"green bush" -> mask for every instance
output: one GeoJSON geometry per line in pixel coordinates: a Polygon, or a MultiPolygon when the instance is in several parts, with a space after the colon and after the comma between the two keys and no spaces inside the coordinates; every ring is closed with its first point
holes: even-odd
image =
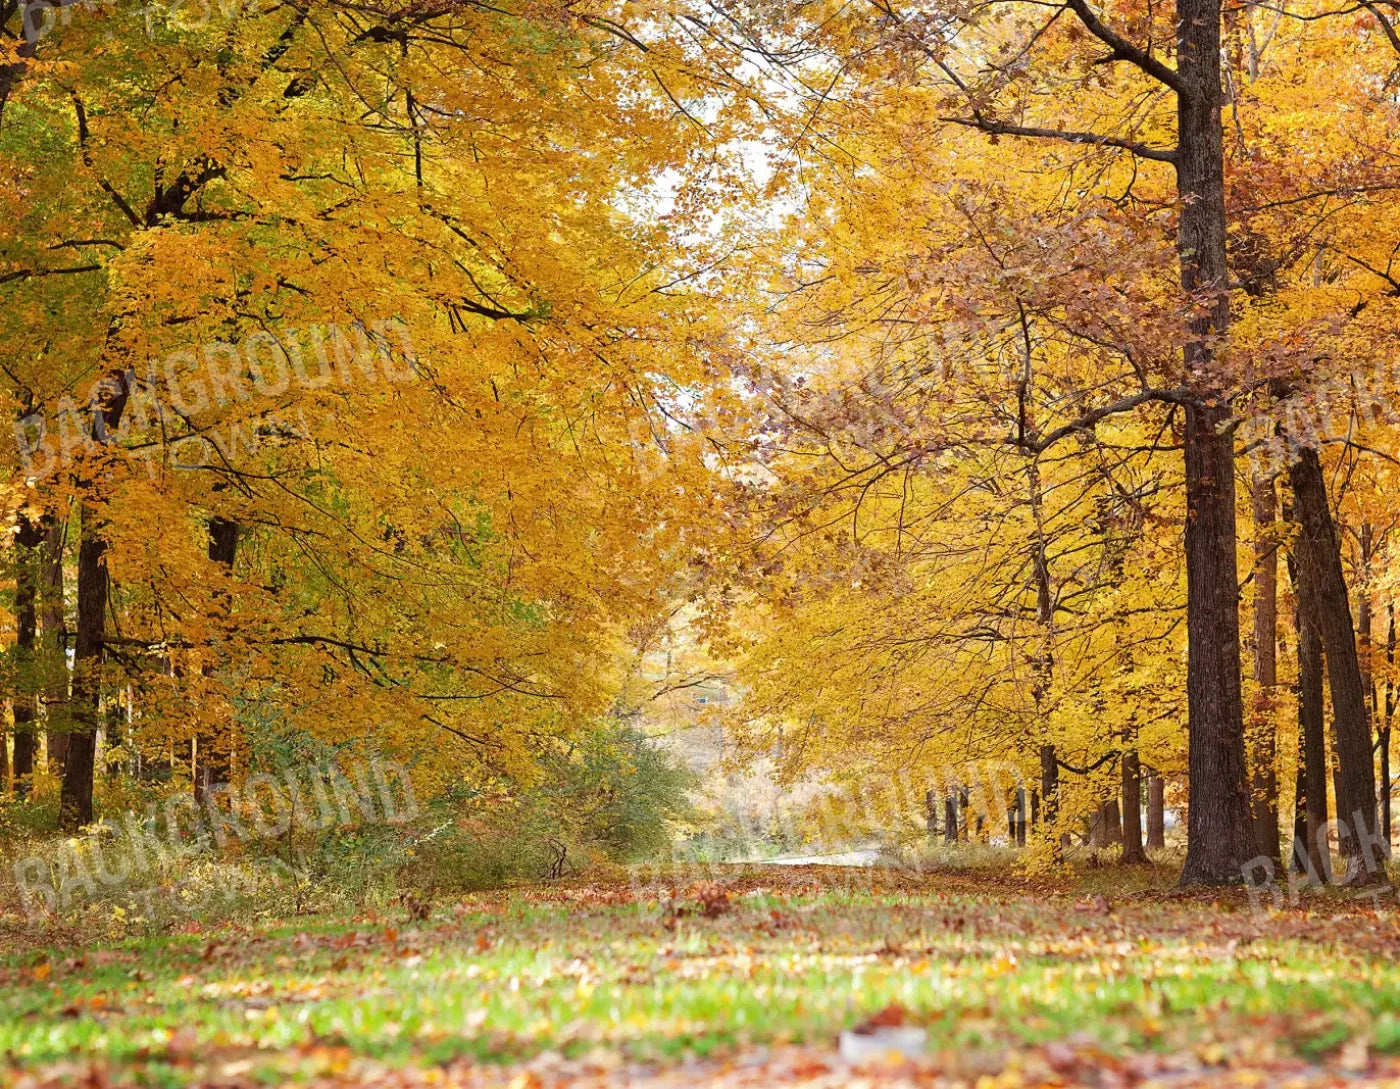
{"type": "Polygon", "coordinates": [[[426,891],[465,891],[565,876],[605,861],[623,863],[653,856],[668,849],[675,824],[693,816],[687,796],[696,783],[695,776],[660,752],[640,732],[624,727],[612,727],[544,760],[541,779],[529,787],[488,796],[467,794],[450,796],[428,806],[422,835],[413,848],[413,860],[400,875],[400,885],[426,891]]]}

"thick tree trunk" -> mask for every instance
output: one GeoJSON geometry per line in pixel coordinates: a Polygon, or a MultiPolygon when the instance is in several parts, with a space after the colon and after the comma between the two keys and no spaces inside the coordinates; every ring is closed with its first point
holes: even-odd
{"type": "Polygon", "coordinates": [[[958,842],[958,805],[956,793],[951,793],[945,797],[945,817],[944,821],[945,841],[950,844],[958,842]]]}
{"type": "Polygon", "coordinates": [[[1185,534],[1187,588],[1189,749],[1188,847],[1181,885],[1239,884],[1255,851],[1246,775],[1240,664],[1233,437],[1226,408],[1217,401],[1224,383],[1213,376],[1218,365],[1212,345],[1228,335],[1230,324],[1227,262],[1221,84],[1221,0],[1178,0],[1176,19],[1179,73],[1177,167],[1180,206],[1178,252],[1183,292],[1195,304],[1183,353],[1184,374],[1199,400],[1187,406],[1184,440],[1187,512],[1185,534]]]}
{"type": "Polygon", "coordinates": [[[1275,874],[1282,871],[1279,831],[1278,782],[1276,767],[1277,732],[1275,710],[1277,678],[1277,502],[1273,477],[1261,478],[1252,483],[1252,505],[1255,535],[1253,660],[1256,696],[1249,733],[1252,743],[1252,806],[1256,851],[1273,862],[1275,874]]]}
{"type": "Polygon", "coordinates": [[[60,827],[71,832],[92,822],[94,769],[100,710],[101,676],[108,591],[108,575],[105,563],[106,543],[95,523],[96,517],[91,507],[84,506],[81,512],[82,531],[78,554],[78,601],[72,700],[71,730],[65,763],[60,805],[60,827]]]}
{"type": "Polygon", "coordinates": [[[1147,789],[1147,821],[1146,844],[1148,849],[1165,848],[1165,825],[1164,782],[1160,775],[1154,772],[1149,774],[1147,789]]]}
{"type": "Polygon", "coordinates": [[[14,736],[13,774],[16,795],[27,796],[31,788],[37,745],[36,729],[38,680],[35,668],[35,647],[37,630],[38,562],[44,535],[42,525],[21,515],[16,540],[16,636],[15,653],[16,673],[13,698],[14,736]]]}
{"type": "Polygon", "coordinates": [[[1327,784],[1327,751],[1324,728],[1323,649],[1317,625],[1316,606],[1311,581],[1303,579],[1295,556],[1290,556],[1289,563],[1297,597],[1299,758],[1298,787],[1304,822],[1300,843],[1295,832],[1294,857],[1295,868],[1304,868],[1319,881],[1331,882],[1330,856],[1325,839],[1328,820],[1327,784]]]}
{"type": "Polygon", "coordinates": [[[1126,750],[1121,761],[1122,793],[1122,836],[1123,848],[1120,861],[1125,864],[1142,864],[1148,862],[1142,839],[1141,800],[1141,778],[1139,756],[1137,750],[1126,750]]]}
{"type": "Polygon", "coordinates": [[[1296,519],[1301,527],[1296,545],[1300,579],[1310,589],[1316,608],[1316,620],[1326,659],[1338,760],[1337,796],[1338,824],[1343,854],[1348,860],[1347,882],[1364,884],[1386,878],[1381,842],[1377,814],[1371,735],[1348,595],[1318,452],[1302,448],[1290,470],[1296,519]]]}
{"type": "Polygon", "coordinates": [[[48,768],[50,774],[62,778],[69,737],[69,686],[65,616],[63,560],[65,525],[55,518],[48,520],[45,528],[41,572],[41,641],[45,680],[44,704],[48,768]]]}

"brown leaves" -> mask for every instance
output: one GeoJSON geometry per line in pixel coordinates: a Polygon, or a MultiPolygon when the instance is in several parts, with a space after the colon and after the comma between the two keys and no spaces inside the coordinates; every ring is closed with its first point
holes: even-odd
{"type": "Polygon", "coordinates": [[[872,1033],[880,1029],[902,1027],[909,1023],[910,1019],[909,1011],[903,1006],[896,1004],[890,1004],[850,1030],[858,1033],[872,1033]]]}
{"type": "Polygon", "coordinates": [[[427,921],[432,913],[432,901],[409,890],[400,897],[400,904],[405,910],[410,921],[427,921]]]}
{"type": "Polygon", "coordinates": [[[674,927],[678,919],[688,917],[697,917],[707,919],[715,919],[732,911],[731,894],[725,887],[713,882],[706,882],[693,885],[684,894],[695,902],[689,903],[679,900],[672,900],[663,919],[663,925],[670,929],[674,927]]]}

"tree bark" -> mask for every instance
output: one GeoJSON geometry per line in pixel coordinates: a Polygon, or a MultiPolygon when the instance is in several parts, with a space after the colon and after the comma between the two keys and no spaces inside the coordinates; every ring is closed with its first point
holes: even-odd
{"type": "Polygon", "coordinates": [[[1053,825],[1058,815],[1058,765],[1055,747],[1049,744],[1040,746],[1040,792],[1043,804],[1043,818],[1046,823],[1053,825]]]}
{"type": "Polygon", "coordinates": [[[14,737],[13,773],[15,793],[22,798],[30,793],[35,760],[38,677],[35,670],[35,647],[37,630],[38,554],[44,535],[41,524],[21,515],[16,540],[16,637],[15,652],[16,674],[13,697],[14,737]]]}
{"type": "Polygon", "coordinates": [[[73,682],[72,723],[65,763],[60,805],[60,827],[66,831],[73,831],[92,822],[94,769],[100,710],[101,676],[108,591],[108,574],[105,562],[106,542],[96,524],[96,515],[91,507],[84,505],[81,511],[82,530],[78,554],[78,601],[73,682]]]}
{"type": "Polygon", "coordinates": [[[1357,635],[1359,668],[1370,722],[1376,723],[1380,717],[1377,703],[1377,687],[1374,681],[1373,660],[1373,630],[1371,596],[1371,563],[1373,551],[1373,532],[1370,522],[1363,522],[1359,533],[1360,543],[1361,563],[1357,579],[1357,635]]]}
{"type": "Polygon", "coordinates": [[[1056,750],[1053,744],[1042,744],[1039,751],[1040,767],[1040,790],[1042,809],[1041,819],[1052,845],[1052,856],[1057,862],[1062,858],[1061,853],[1065,837],[1059,830],[1058,813],[1058,794],[1059,772],[1056,750]]]}
{"type": "Polygon", "coordinates": [[[1385,879],[1384,858],[1373,858],[1371,846],[1382,847],[1377,818],[1372,742],[1348,594],[1318,452],[1304,447],[1290,468],[1295,514],[1300,527],[1297,549],[1300,580],[1309,587],[1326,660],[1338,760],[1337,795],[1338,823],[1343,855],[1348,859],[1347,884],[1363,884],[1385,879]]]}
{"type": "Polygon", "coordinates": [[[1391,805],[1392,785],[1390,759],[1391,732],[1396,704],[1396,689],[1394,679],[1396,640],[1394,601],[1387,603],[1387,634],[1386,651],[1387,671],[1384,689],[1384,701],[1383,716],[1379,733],[1379,762],[1381,778],[1380,800],[1382,829],[1387,845],[1392,842],[1392,822],[1391,805]]]}
{"type": "Polygon", "coordinates": [[[1123,835],[1122,824],[1118,799],[1115,798],[1104,804],[1104,826],[1107,843],[1113,845],[1121,844],[1123,835]]]}
{"type": "Polygon", "coordinates": [[[1225,384],[1215,374],[1219,365],[1212,345],[1226,336],[1230,328],[1221,91],[1221,0],[1177,0],[1178,132],[1176,159],[1180,205],[1178,253],[1182,291],[1194,303],[1183,353],[1184,374],[1197,398],[1186,407],[1185,447],[1189,748],[1188,851],[1180,881],[1183,886],[1240,883],[1255,852],[1246,775],[1240,664],[1233,433],[1227,426],[1228,411],[1218,400],[1225,384]]]}
{"type": "Polygon", "coordinates": [[[1122,794],[1122,833],[1123,849],[1119,860],[1124,864],[1143,864],[1149,861],[1145,852],[1142,837],[1141,802],[1141,777],[1139,756],[1137,750],[1125,750],[1121,762],[1122,794]]]}
{"type": "MultiPolygon", "coordinates": [[[[206,729],[197,733],[196,758],[193,780],[193,789],[196,800],[203,803],[215,786],[229,781],[231,774],[231,739],[229,730],[206,729]]],[[[216,516],[209,522],[207,553],[209,559],[228,571],[232,569],[236,556],[239,527],[236,522],[216,516]]],[[[220,606],[223,615],[220,619],[226,621],[232,603],[224,599],[220,606]]],[[[206,667],[206,676],[213,668],[206,667]]]]}
{"type": "Polygon", "coordinates": [[[1330,858],[1325,839],[1328,820],[1327,784],[1327,750],[1324,730],[1323,649],[1318,625],[1312,582],[1302,577],[1296,556],[1290,554],[1289,565],[1297,597],[1298,667],[1299,769],[1298,774],[1299,805],[1304,817],[1301,845],[1295,832],[1294,869],[1306,869],[1311,877],[1324,883],[1331,880],[1330,858]]]}
{"type": "Polygon", "coordinates": [[[56,518],[49,518],[46,525],[43,546],[41,574],[41,641],[45,679],[44,705],[48,766],[50,774],[61,778],[63,774],[70,727],[68,715],[69,687],[68,665],[66,649],[67,637],[65,617],[63,555],[66,526],[56,518]]]}
{"type": "Polygon", "coordinates": [[[1100,804],[1091,818],[1090,829],[1090,846],[1097,848],[1104,848],[1122,843],[1122,828],[1118,800],[1114,800],[1100,804]]]}
{"type": "MultiPolygon", "coordinates": [[[[1301,874],[1310,868],[1316,873],[1320,874],[1316,867],[1317,857],[1307,852],[1308,833],[1306,761],[1302,750],[1303,738],[1300,731],[1299,739],[1300,748],[1295,771],[1295,799],[1293,825],[1292,849],[1290,853],[1290,870],[1296,874],[1301,874]]],[[[1300,729],[1301,731],[1301,709],[1300,711],[1300,729]]],[[[1301,693],[1299,701],[1301,707],[1301,693]]]]}
{"type": "Polygon", "coordinates": [[[1149,774],[1147,792],[1147,822],[1146,845],[1148,849],[1165,848],[1165,825],[1164,782],[1160,775],[1154,772],[1149,774]]]}
{"type": "Polygon", "coordinates": [[[945,818],[944,822],[945,834],[945,842],[950,843],[956,843],[958,839],[958,824],[957,797],[955,793],[951,793],[945,797],[945,818]]]}
{"type": "Polygon", "coordinates": [[[1256,696],[1250,729],[1252,743],[1252,811],[1257,853],[1273,861],[1275,874],[1282,871],[1279,830],[1278,781],[1276,768],[1277,730],[1274,711],[1277,681],[1277,502],[1273,477],[1260,477],[1253,482],[1251,499],[1255,532],[1254,555],[1254,581],[1253,676],[1256,686],[1256,696]]]}

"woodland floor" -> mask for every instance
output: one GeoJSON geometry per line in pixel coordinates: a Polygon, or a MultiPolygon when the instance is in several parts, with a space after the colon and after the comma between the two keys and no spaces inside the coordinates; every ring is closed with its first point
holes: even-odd
{"type": "Polygon", "coordinates": [[[30,1086],[131,1084],[272,1085],[602,1086],[1093,1085],[1400,1085],[1400,906],[1322,897],[1279,910],[1252,910],[1243,892],[1187,897],[1149,888],[1131,892],[1105,870],[1095,885],[999,877],[786,867],[725,869],[718,887],[687,871],[606,884],[576,882],[466,898],[425,908],[416,905],[356,918],[310,917],[142,938],[104,947],[34,946],[0,955],[0,1083],[30,1086]],[[852,1070],[836,1057],[836,1034],[891,1006],[928,1031],[927,1056],[852,1070]]]}

